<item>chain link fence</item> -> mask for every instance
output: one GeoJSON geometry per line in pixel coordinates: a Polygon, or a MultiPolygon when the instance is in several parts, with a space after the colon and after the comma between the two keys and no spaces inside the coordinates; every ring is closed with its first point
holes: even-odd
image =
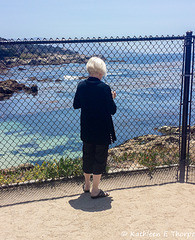
{"type": "MultiPolygon", "coordinates": [[[[151,179],[156,171],[162,170],[161,182],[176,181],[177,177],[179,160],[179,136],[180,130],[179,126],[181,105],[181,90],[184,44],[185,36],[177,37],[163,37],[94,39],[54,40],[10,40],[0,39],[0,128],[1,132],[0,139],[0,185],[5,186],[25,182],[34,182],[52,179],[70,178],[82,175],[82,143],[80,139],[80,110],[74,110],[72,105],[77,84],[87,78],[86,63],[91,56],[99,56],[106,62],[108,73],[107,77],[103,79],[117,94],[115,101],[117,106],[117,112],[113,117],[117,138],[114,144],[110,145],[107,170],[108,174],[115,174],[120,173],[124,176],[130,173],[147,173],[151,179]],[[171,177],[167,180],[167,171],[171,171],[171,177]]],[[[193,125],[195,120],[194,101],[192,101],[191,124],[192,132],[190,146],[191,160],[194,164],[194,129],[193,125]]]]}

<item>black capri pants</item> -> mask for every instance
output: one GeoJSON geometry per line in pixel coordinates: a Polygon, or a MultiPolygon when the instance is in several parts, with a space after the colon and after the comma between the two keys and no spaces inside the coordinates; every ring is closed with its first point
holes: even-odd
{"type": "Polygon", "coordinates": [[[106,168],[108,153],[108,149],[109,145],[101,145],[91,144],[83,142],[83,169],[84,173],[92,174],[90,173],[97,174],[101,174],[106,172],[106,168]]]}

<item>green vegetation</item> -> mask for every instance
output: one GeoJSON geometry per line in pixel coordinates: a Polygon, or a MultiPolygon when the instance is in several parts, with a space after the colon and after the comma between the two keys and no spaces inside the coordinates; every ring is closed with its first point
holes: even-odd
{"type": "Polygon", "coordinates": [[[61,158],[59,161],[55,160],[54,161],[44,162],[40,165],[36,164],[34,167],[28,170],[22,170],[18,168],[19,169],[13,170],[12,169],[6,170],[1,170],[0,173],[0,185],[4,185],[23,182],[34,180],[35,181],[42,181],[50,179],[57,179],[63,177],[81,176],[83,174],[82,167],[82,160],[79,158],[75,159],[65,158],[66,159],[61,158]]]}
{"type": "Polygon", "coordinates": [[[170,149],[158,148],[154,149],[148,149],[146,152],[138,154],[138,163],[148,168],[151,173],[157,166],[162,166],[166,165],[169,166],[173,164],[177,164],[179,159],[179,154],[178,152],[170,151],[170,149]],[[169,149],[170,153],[168,151],[169,149]]]}
{"type": "Polygon", "coordinates": [[[158,166],[169,166],[174,164],[178,164],[179,160],[179,153],[178,148],[173,147],[168,148],[164,147],[156,147],[154,148],[145,150],[145,151],[127,153],[127,152],[123,153],[123,155],[118,157],[116,156],[113,157],[114,160],[111,164],[113,168],[122,168],[120,169],[136,166],[136,165],[140,167],[145,167],[151,172],[158,166]]]}
{"type": "MultiPolygon", "coordinates": [[[[0,171],[0,185],[6,185],[16,183],[26,182],[34,180],[35,181],[42,181],[52,179],[66,178],[79,176],[83,176],[82,165],[82,159],[80,158],[73,159],[69,158],[61,158],[59,161],[55,160],[41,163],[43,164],[41,165],[36,164],[34,167],[24,170],[19,167],[14,169],[13,168],[0,171]]],[[[112,168],[119,169],[129,168],[137,165],[140,168],[146,167],[151,174],[157,166],[170,166],[174,164],[178,164],[179,160],[179,155],[178,148],[173,148],[157,147],[152,149],[147,149],[146,151],[138,152],[133,152],[129,153],[125,152],[122,156],[114,156],[108,164],[107,171],[114,169],[112,168]]]]}

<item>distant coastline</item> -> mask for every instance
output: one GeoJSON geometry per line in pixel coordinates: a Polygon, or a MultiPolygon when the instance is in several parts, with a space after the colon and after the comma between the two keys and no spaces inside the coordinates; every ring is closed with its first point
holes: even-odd
{"type": "MultiPolygon", "coordinates": [[[[0,61],[0,74],[5,74],[7,69],[10,68],[18,66],[33,65],[31,66],[42,65],[57,65],[73,63],[86,63],[88,60],[90,58],[84,55],[76,54],[68,55],[70,54],[65,55],[57,54],[48,54],[48,55],[43,57],[41,56],[33,56],[30,58],[20,58],[12,57],[14,58],[5,59],[0,61]]],[[[23,70],[21,67],[19,70],[23,70]]]]}
{"type": "MultiPolygon", "coordinates": [[[[90,57],[83,54],[79,54],[78,52],[57,46],[41,44],[19,44],[9,45],[9,41],[7,45],[0,45],[0,74],[5,75],[9,68],[20,66],[30,65],[34,66],[39,65],[57,65],[73,63],[86,63],[90,57]]],[[[1,41],[7,41],[6,39],[0,38],[1,41]]],[[[23,70],[24,68],[22,67],[18,70],[23,70]]]]}

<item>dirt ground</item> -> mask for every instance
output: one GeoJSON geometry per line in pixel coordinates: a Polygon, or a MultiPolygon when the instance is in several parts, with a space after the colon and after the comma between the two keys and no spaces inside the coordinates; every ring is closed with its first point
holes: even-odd
{"type": "Polygon", "coordinates": [[[159,185],[118,189],[109,190],[110,196],[102,199],[91,199],[89,193],[82,193],[81,186],[79,185],[80,192],[67,196],[48,198],[11,204],[5,204],[0,207],[0,240],[62,240],[66,239],[75,240],[85,240],[92,239],[96,240],[140,239],[157,240],[168,239],[172,240],[195,239],[195,185],[184,183],[172,183],[159,185]]]}

